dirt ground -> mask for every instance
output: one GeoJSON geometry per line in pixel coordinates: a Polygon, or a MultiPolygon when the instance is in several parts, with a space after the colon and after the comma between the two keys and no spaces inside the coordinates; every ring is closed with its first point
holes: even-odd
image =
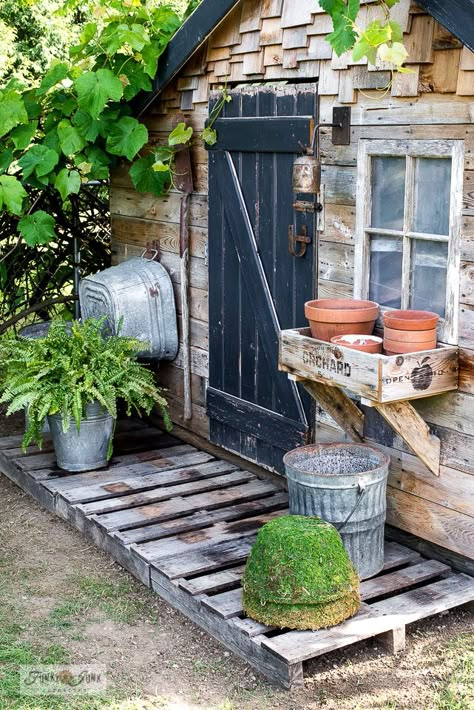
{"type": "Polygon", "coordinates": [[[0,709],[79,708],[89,710],[97,708],[193,710],[286,709],[368,710],[374,708],[386,710],[474,710],[474,623],[472,614],[460,610],[410,626],[406,653],[391,657],[372,640],[307,663],[304,688],[287,692],[269,682],[144,587],[76,531],[46,511],[0,474],[0,709]],[[98,663],[106,665],[109,688],[103,699],[26,699],[19,694],[17,679],[18,664],[41,662],[98,663]]]}

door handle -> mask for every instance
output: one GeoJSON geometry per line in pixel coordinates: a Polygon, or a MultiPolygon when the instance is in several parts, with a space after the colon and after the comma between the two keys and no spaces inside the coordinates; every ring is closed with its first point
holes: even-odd
{"type": "Polygon", "coordinates": [[[293,256],[297,258],[303,257],[305,254],[307,249],[307,245],[312,243],[312,238],[307,236],[307,229],[304,224],[301,229],[302,234],[296,235],[293,225],[289,225],[288,232],[288,247],[289,253],[293,256]],[[297,244],[299,244],[301,248],[297,249],[297,244]]]}

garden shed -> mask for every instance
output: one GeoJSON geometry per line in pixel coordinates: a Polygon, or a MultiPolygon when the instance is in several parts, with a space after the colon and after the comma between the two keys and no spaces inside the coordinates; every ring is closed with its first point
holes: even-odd
{"type": "MultiPolygon", "coordinates": [[[[391,10],[404,29],[410,73],[394,75],[392,84],[385,66],[353,61],[349,54],[337,57],[326,40],[332,22],[314,0],[223,0],[218,3],[204,0],[172,41],[161,63],[154,90],[136,107],[149,129],[152,146],[160,143],[180,116],[197,130],[203,129],[217,90],[225,83],[233,97],[216,124],[218,142],[208,151],[199,145],[192,148],[194,191],[191,200],[190,312],[191,316],[192,419],[183,420],[182,357],[161,367],[158,378],[168,389],[172,415],[182,434],[196,435],[273,471],[281,472],[283,452],[302,443],[344,440],[351,428],[389,453],[392,461],[388,500],[389,524],[470,560],[474,558],[473,368],[474,356],[473,244],[474,56],[474,2],[459,0],[448,10],[436,0],[402,1],[391,10]],[[337,416],[336,388],[327,408],[320,389],[315,408],[303,388],[278,369],[278,331],[304,327],[304,302],[314,297],[369,297],[387,306],[437,310],[441,317],[440,341],[455,348],[449,392],[414,400],[413,407],[401,413],[406,425],[429,449],[422,461],[375,407],[342,408],[342,429],[327,412],[337,416]],[[322,212],[296,204],[292,188],[292,166],[301,144],[309,144],[315,123],[332,124],[334,107],[350,108],[350,136],[345,145],[333,140],[331,127],[320,130],[322,212]],[[291,238],[302,234],[307,236],[304,256],[295,257],[291,238]]],[[[134,192],[125,166],[113,176],[111,196],[114,259],[119,262],[158,242],[162,260],[176,284],[179,311],[179,232],[180,194],[173,190],[162,199],[134,192]]],[[[366,2],[367,20],[379,12],[373,3],[366,2]]]]}
{"type": "MultiPolygon", "coordinates": [[[[448,9],[440,0],[400,0],[390,11],[403,29],[409,72],[392,74],[388,65],[335,55],[326,39],[333,23],[315,0],[203,0],[174,36],[160,60],[152,92],[140,95],[132,107],[148,128],[150,151],[168,141],[169,133],[182,121],[201,134],[224,90],[229,97],[215,123],[216,142],[206,148],[200,139],[191,145],[192,195],[177,158],[174,187],[162,197],[135,191],[125,161],[111,175],[112,254],[116,264],[147,252],[156,256],[172,278],[177,308],[180,346],[176,360],[160,363],[155,375],[166,391],[174,427],[172,434],[133,420],[119,423],[115,455],[107,468],[67,476],[57,469],[52,449],[20,451],[18,437],[0,440],[1,470],[51,510],[83,531],[147,586],[266,675],[288,687],[302,683],[304,661],[374,636],[393,653],[404,649],[406,624],[474,601],[474,196],[474,0],[454,0],[448,9]],[[387,540],[384,549],[382,520],[380,573],[360,582],[361,609],[351,618],[329,629],[288,631],[245,616],[241,584],[244,567],[261,525],[289,512],[284,480],[283,454],[304,444],[351,441],[373,445],[391,458],[387,498],[387,540]],[[352,298],[376,301],[386,313],[391,309],[434,310],[439,317],[438,347],[401,355],[370,355],[308,337],[304,304],[314,298],[352,298]],[[314,139],[322,169],[317,191],[297,190],[294,181],[294,162],[314,139]],[[183,288],[183,222],[189,214],[189,287],[183,288]],[[190,362],[191,411],[186,411],[185,368],[190,362]],[[187,312],[190,338],[186,349],[187,312]]],[[[362,21],[369,22],[380,12],[379,2],[362,2],[362,21]]],[[[151,299],[160,293],[159,282],[146,286],[151,299]]]]}

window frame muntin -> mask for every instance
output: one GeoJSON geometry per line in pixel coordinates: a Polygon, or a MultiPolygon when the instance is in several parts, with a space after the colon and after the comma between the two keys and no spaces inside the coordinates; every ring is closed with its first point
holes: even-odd
{"type": "MultiPolygon", "coordinates": [[[[393,237],[402,237],[403,241],[402,282],[401,287],[402,305],[408,303],[409,293],[411,252],[411,241],[415,239],[448,242],[448,250],[445,317],[440,321],[439,338],[442,343],[457,344],[459,325],[459,284],[460,280],[461,244],[464,156],[464,141],[436,139],[430,140],[405,140],[361,139],[359,143],[357,169],[357,178],[354,293],[355,298],[367,299],[369,294],[370,262],[370,234],[393,237]],[[451,179],[449,225],[449,235],[418,234],[407,229],[413,223],[414,213],[415,181],[415,162],[416,158],[451,158],[451,179]],[[372,206],[372,157],[406,157],[404,225],[403,231],[382,229],[365,226],[371,224],[372,206]]],[[[385,306],[381,310],[391,310],[385,306]]]]}

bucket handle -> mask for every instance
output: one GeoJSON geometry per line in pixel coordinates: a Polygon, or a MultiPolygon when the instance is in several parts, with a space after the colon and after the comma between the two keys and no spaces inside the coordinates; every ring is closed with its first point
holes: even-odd
{"type": "Polygon", "coordinates": [[[365,485],[358,482],[358,494],[356,502],[352,510],[344,522],[338,526],[335,526],[339,533],[341,532],[350,521],[360,504],[365,494],[367,489],[365,485]]]}

